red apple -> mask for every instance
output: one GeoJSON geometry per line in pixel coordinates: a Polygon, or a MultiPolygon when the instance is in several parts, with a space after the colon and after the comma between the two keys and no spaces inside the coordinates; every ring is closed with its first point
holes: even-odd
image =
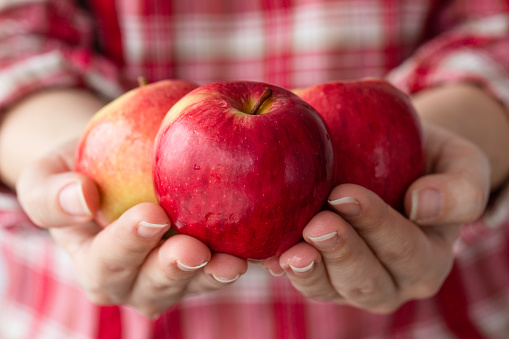
{"type": "Polygon", "coordinates": [[[141,86],[126,93],[105,106],[93,116],[80,139],[77,145],[75,157],[75,170],[95,180],[101,193],[101,205],[96,217],[99,224],[105,226],[117,218],[127,209],[141,202],[157,202],[153,186],[152,173],[153,143],[162,120],[170,108],[182,97],[198,86],[190,82],[178,80],[165,80],[141,86]]]}
{"type": "Polygon", "coordinates": [[[404,195],[409,184],[425,172],[425,154],[423,144],[421,127],[416,113],[407,95],[384,80],[370,78],[362,80],[345,82],[333,82],[316,85],[299,91],[298,95],[316,109],[324,119],[329,129],[333,145],[335,162],[334,171],[334,185],[345,183],[354,183],[370,189],[395,208],[402,211],[404,195]]]}
{"type": "Polygon", "coordinates": [[[228,253],[247,259],[264,259],[283,252],[301,239],[303,229],[308,222],[323,206],[331,189],[333,161],[332,147],[324,122],[313,108],[290,91],[265,83],[236,81],[207,84],[191,92],[173,106],[163,121],[155,142],[154,163],[154,176],[156,192],[161,205],[168,213],[177,232],[190,235],[202,241],[215,251],[228,253]]]}

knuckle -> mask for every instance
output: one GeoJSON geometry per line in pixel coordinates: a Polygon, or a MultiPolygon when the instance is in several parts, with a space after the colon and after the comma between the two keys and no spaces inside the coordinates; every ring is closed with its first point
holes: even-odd
{"type": "Polygon", "coordinates": [[[359,300],[368,300],[377,299],[380,293],[380,289],[377,288],[377,284],[373,281],[365,282],[360,286],[358,286],[349,290],[345,293],[345,296],[350,299],[359,300]]]}
{"type": "Polygon", "coordinates": [[[128,253],[130,257],[144,257],[149,247],[153,246],[150,242],[140,241],[141,239],[132,232],[127,232],[121,227],[113,227],[113,236],[116,242],[123,252],[128,253]]]}
{"type": "Polygon", "coordinates": [[[363,230],[368,231],[375,231],[379,230],[382,225],[381,221],[388,219],[392,212],[391,211],[392,209],[390,205],[380,199],[375,193],[371,192],[371,196],[369,204],[366,204],[362,207],[366,210],[363,213],[364,221],[362,222],[362,226],[363,230]]]}
{"type": "Polygon", "coordinates": [[[337,292],[330,290],[324,291],[322,290],[312,289],[310,290],[301,290],[301,293],[306,297],[317,301],[324,302],[328,302],[332,301],[333,302],[339,298],[339,296],[337,292]]]}
{"type": "Polygon", "coordinates": [[[109,275],[122,276],[127,276],[131,274],[132,270],[127,267],[124,267],[126,266],[111,262],[107,262],[105,263],[104,264],[104,269],[109,275]]]}
{"type": "Polygon", "coordinates": [[[119,262],[114,258],[105,257],[100,259],[100,261],[95,267],[91,268],[90,277],[94,277],[95,281],[94,285],[95,285],[101,288],[105,288],[121,282],[132,281],[137,274],[139,270],[139,266],[135,266],[133,267],[126,263],[119,262]]]}
{"type": "Polygon", "coordinates": [[[441,288],[442,282],[438,280],[430,280],[428,281],[419,283],[415,285],[412,289],[413,298],[418,299],[423,299],[435,296],[441,288]]]}
{"type": "Polygon", "coordinates": [[[149,274],[144,277],[146,284],[151,292],[155,294],[167,294],[174,295],[182,293],[187,287],[186,281],[188,281],[187,277],[183,276],[179,276],[177,272],[166,265],[160,265],[157,274],[149,274]]]}
{"type": "Polygon", "coordinates": [[[370,312],[386,314],[392,312],[400,306],[396,302],[395,294],[384,288],[374,281],[370,281],[355,288],[348,290],[344,295],[345,297],[351,304],[370,311],[370,312]]]}
{"type": "Polygon", "coordinates": [[[105,305],[120,304],[124,302],[125,298],[129,292],[127,286],[104,279],[100,279],[92,280],[90,279],[84,280],[82,278],[80,283],[84,291],[88,298],[94,303],[101,305],[105,305]]]}
{"type": "Polygon", "coordinates": [[[150,286],[150,290],[154,292],[155,293],[159,293],[166,292],[171,289],[172,289],[172,285],[171,280],[164,276],[163,278],[159,279],[152,277],[147,278],[148,286],[150,286]]]}
{"type": "Polygon", "coordinates": [[[377,234],[383,229],[388,227],[386,220],[393,220],[392,215],[394,213],[391,206],[386,203],[382,201],[377,201],[381,199],[372,193],[373,196],[369,203],[364,204],[363,207],[362,213],[358,219],[355,224],[355,228],[361,231],[362,234],[377,234]]]}
{"type": "Polygon", "coordinates": [[[132,306],[142,315],[150,319],[157,319],[160,315],[162,311],[155,307],[151,304],[145,304],[142,306],[136,307],[138,306],[134,305],[132,306]]]}
{"type": "Polygon", "coordinates": [[[486,189],[481,185],[479,185],[471,181],[465,181],[463,188],[463,192],[462,196],[466,197],[468,199],[465,204],[466,208],[464,208],[463,221],[465,223],[474,222],[481,215],[484,210],[487,203],[488,194],[486,189]]]}
{"type": "Polygon", "coordinates": [[[171,307],[179,302],[183,298],[184,294],[182,293],[173,294],[166,291],[165,293],[152,293],[149,295],[145,294],[147,293],[139,294],[134,293],[128,301],[127,305],[128,304],[138,311],[140,314],[144,315],[149,318],[154,320],[171,307]]]}
{"type": "Polygon", "coordinates": [[[399,265],[397,266],[405,265],[410,262],[414,257],[415,246],[411,242],[410,240],[402,240],[398,246],[388,246],[385,250],[383,254],[384,259],[383,260],[390,263],[394,266],[399,265]]]}
{"type": "Polygon", "coordinates": [[[426,299],[435,296],[440,290],[452,267],[452,260],[445,260],[437,265],[431,261],[423,265],[420,272],[411,276],[401,280],[399,285],[401,293],[405,298],[405,300],[426,299]]]}
{"type": "Polygon", "coordinates": [[[131,306],[138,311],[137,312],[145,316],[150,319],[154,320],[158,318],[159,316],[170,308],[177,303],[181,298],[173,296],[172,297],[162,298],[157,299],[153,298],[145,298],[137,303],[130,303],[130,307],[131,306]]]}
{"type": "Polygon", "coordinates": [[[97,305],[109,305],[118,304],[111,297],[100,291],[87,289],[86,291],[85,289],[85,294],[89,300],[93,303],[97,305]]]}
{"type": "Polygon", "coordinates": [[[386,297],[379,295],[376,299],[362,300],[350,300],[349,304],[376,314],[387,315],[392,313],[396,311],[401,307],[402,303],[399,299],[386,297]]]}
{"type": "Polygon", "coordinates": [[[338,248],[331,252],[327,253],[327,264],[333,267],[339,267],[353,263],[359,260],[358,254],[356,250],[350,246],[350,242],[346,239],[338,248]]]}
{"type": "Polygon", "coordinates": [[[388,315],[393,313],[397,311],[402,305],[402,303],[398,301],[390,301],[392,302],[385,303],[369,309],[372,313],[374,313],[382,315],[388,315]]]}

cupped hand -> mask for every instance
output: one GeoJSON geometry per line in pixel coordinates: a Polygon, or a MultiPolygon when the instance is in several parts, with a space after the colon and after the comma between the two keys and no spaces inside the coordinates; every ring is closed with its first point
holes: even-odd
{"type": "Polygon", "coordinates": [[[490,170],[487,159],[479,149],[468,141],[435,126],[425,125],[424,127],[429,169],[428,174],[418,179],[409,187],[405,199],[406,217],[390,207],[372,192],[357,185],[346,184],[335,187],[329,197],[330,210],[320,212],[309,222],[303,233],[304,240],[277,257],[266,260],[263,265],[275,275],[286,273],[292,284],[306,296],[319,300],[333,301],[354,306],[377,313],[391,313],[409,300],[431,297],[440,289],[453,264],[453,245],[457,238],[462,224],[472,222],[479,218],[485,209],[490,188],[490,170]]]}
{"type": "Polygon", "coordinates": [[[246,261],[226,254],[213,253],[201,242],[186,235],[176,235],[162,241],[163,234],[170,228],[170,220],[162,208],[155,203],[144,203],[134,206],[105,228],[101,228],[92,220],[98,208],[100,196],[95,183],[90,179],[73,171],[74,143],[70,143],[49,154],[23,171],[17,185],[18,199],[28,215],[38,226],[48,229],[53,238],[72,258],[77,278],[84,291],[93,302],[100,304],[124,304],[133,306],[141,313],[152,318],[156,317],[186,295],[219,289],[233,282],[248,269],[246,261]]]}

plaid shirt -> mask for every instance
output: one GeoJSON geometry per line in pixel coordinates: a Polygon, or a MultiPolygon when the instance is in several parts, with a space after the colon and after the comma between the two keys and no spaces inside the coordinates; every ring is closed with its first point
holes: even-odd
{"type": "MultiPolygon", "coordinates": [[[[2,0],[0,4],[0,109],[39,89],[60,86],[84,87],[110,99],[133,87],[137,76],[144,75],[151,81],[166,78],[182,78],[202,83],[230,79],[261,80],[289,88],[300,88],[325,81],[373,76],[387,77],[403,90],[411,93],[444,83],[467,81],[480,84],[505,104],[509,104],[509,2],[493,0],[411,0],[293,0],[189,0],[185,1],[99,0],[80,1],[62,0],[2,0]]],[[[70,260],[62,250],[54,246],[47,232],[34,227],[21,210],[12,192],[0,191],[0,295],[0,335],[1,339],[172,338],[268,338],[506,338],[509,332],[509,189],[499,194],[484,217],[476,223],[465,226],[456,247],[456,260],[453,270],[438,294],[434,298],[408,302],[392,315],[376,315],[350,307],[308,300],[295,291],[285,277],[273,278],[253,263],[245,276],[221,291],[186,298],[156,321],[149,321],[128,307],[98,306],[89,302],[74,280],[70,260]]]]}

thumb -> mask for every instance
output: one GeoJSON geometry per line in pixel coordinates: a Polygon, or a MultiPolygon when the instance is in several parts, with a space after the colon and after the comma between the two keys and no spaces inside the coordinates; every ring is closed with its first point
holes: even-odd
{"type": "Polygon", "coordinates": [[[425,126],[426,147],[430,174],[423,176],[412,183],[406,193],[405,200],[405,207],[407,214],[411,220],[421,225],[452,224],[461,224],[473,222],[481,216],[485,209],[490,191],[490,167],[486,156],[476,145],[446,130],[433,126],[425,126]]]}
{"type": "Polygon", "coordinates": [[[26,167],[21,174],[17,184],[18,199],[22,207],[33,222],[40,227],[48,228],[83,223],[92,220],[93,216],[99,205],[99,192],[97,187],[91,179],[81,174],[72,171],[72,166],[74,150],[74,143],[64,146],[26,167]]]}

